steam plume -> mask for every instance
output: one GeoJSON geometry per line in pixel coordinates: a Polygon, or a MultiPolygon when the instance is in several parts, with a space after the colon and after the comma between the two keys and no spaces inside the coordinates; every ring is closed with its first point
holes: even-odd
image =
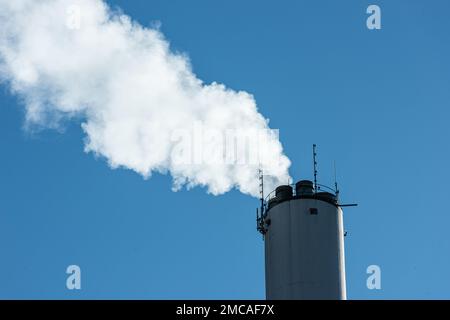
{"type": "Polygon", "coordinates": [[[26,108],[26,126],[57,128],[64,119],[81,120],[85,135],[85,151],[104,157],[112,168],[129,168],[148,178],[154,172],[171,173],[175,188],[205,186],[211,194],[221,194],[233,188],[254,196],[258,196],[257,167],[262,166],[271,176],[265,179],[269,188],[288,181],[290,161],[283,153],[281,145],[276,134],[269,130],[268,121],[258,112],[253,96],[245,92],[237,92],[217,83],[205,84],[193,73],[189,60],[185,55],[171,52],[168,42],[157,28],[144,28],[122,13],[114,12],[102,0],[0,0],[0,80],[9,86],[12,92],[20,97],[26,108]],[[226,145],[242,133],[257,132],[258,138],[247,143],[246,147],[233,146],[225,153],[221,147],[215,155],[227,154],[257,145],[259,158],[255,161],[208,161],[214,147],[226,145]],[[231,141],[224,132],[234,132],[235,136],[231,141]],[[199,159],[199,144],[204,155],[199,159]],[[264,161],[268,157],[277,161],[264,161]]]}

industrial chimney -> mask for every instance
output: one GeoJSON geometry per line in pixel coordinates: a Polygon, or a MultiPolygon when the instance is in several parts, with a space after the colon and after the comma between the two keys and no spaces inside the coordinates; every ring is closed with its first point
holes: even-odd
{"type": "Polygon", "coordinates": [[[261,210],[257,215],[257,229],[263,234],[265,243],[265,270],[266,298],[270,300],[279,299],[302,300],[321,299],[344,300],[346,296],[343,213],[341,207],[354,205],[339,205],[337,185],[335,189],[317,184],[316,174],[315,147],[314,145],[314,171],[315,181],[304,180],[297,182],[295,186],[287,185],[280,186],[265,199],[262,195],[261,210]]]}

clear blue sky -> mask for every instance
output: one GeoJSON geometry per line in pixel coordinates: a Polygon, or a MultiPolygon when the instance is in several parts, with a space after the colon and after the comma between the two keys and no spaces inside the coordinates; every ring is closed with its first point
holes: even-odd
{"type": "MultiPolygon", "coordinates": [[[[359,203],[359,207],[345,210],[347,286],[349,299],[412,298],[450,298],[450,216],[448,200],[450,173],[450,151],[448,146],[450,111],[450,3],[445,0],[423,1],[261,1],[109,0],[109,4],[116,6],[145,26],[161,20],[161,29],[175,50],[188,53],[197,75],[206,82],[219,81],[234,89],[245,90],[254,94],[262,114],[271,120],[271,128],[278,128],[287,154],[293,162],[291,174],[297,179],[311,177],[311,144],[319,144],[319,177],[321,183],[332,184],[332,161],[336,160],[343,201],[359,203]],[[380,4],[382,11],[382,31],[369,31],[365,25],[367,5],[380,4]],[[380,265],[382,272],[382,290],[367,290],[366,285],[366,267],[372,264],[380,265]]],[[[255,229],[255,211],[257,200],[234,191],[219,197],[209,196],[200,188],[172,193],[170,176],[156,175],[147,181],[131,171],[110,169],[104,161],[83,153],[83,135],[79,122],[66,123],[65,132],[47,130],[33,135],[23,130],[24,112],[19,100],[4,85],[0,91],[0,298],[264,298],[264,272],[263,241],[255,229]],[[65,268],[75,263],[82,268],[82,291],[67,291],[65,268]]]]}

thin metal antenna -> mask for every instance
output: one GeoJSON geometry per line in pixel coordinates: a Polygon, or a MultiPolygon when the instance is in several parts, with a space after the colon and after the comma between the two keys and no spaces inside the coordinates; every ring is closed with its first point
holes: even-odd
{"type": "Polygon", "coordinates": [[[316,148],[316,144],[313,144],[313,158],[314,176],[314,189],[317,194],[318,189],[317,180],[317,166],[316,155],[317,157],[316,148]]]}
{"type": "Polygon", "coordinates": [[[260,209],[256,208],[256,218],[257,230],[259,226],[259,221],[260,219],[259,214],[259,210],[260,209]]]}
{"type": "Polygon", "coordinates": [[[261,202],[261,208],[260,210],[261,216],[264,216],[264,178],[263,171],[260,167],[258,170],[259,178],[260,196],[261,196],[260,200],[261,202]]]}
{"type": "Polygon", "coordinates": [[[266,231],[265,224],[265,220],[266,216],[265,215],[264,194],[264,178],[263,171],[260,166],[260,168],[258,169],[260,193],[261,198],[260,199],[261,203],[261,207],[258,211],[258,207],[257,210],[257,214],[256,212],[257,218],[257,230],[263,235],[263,239],[267,229],[266,231]]]}
{"type": "Polygon", "coordinates": [[[336,166],[336,162],[334,159],[333,163],[334,169],[334,180],[335,190],[336,198],[339,202],[339,192],[337,180],[337,175],[336,171],[337,173],[336,166]]]}
{"type": "Polygon", "coordinates": [[[334,159],[333,163],[334,175],[334,181],[335,191],[337,194],[338,190],[337,178],[336,167],[336,162],[334,159]]]}

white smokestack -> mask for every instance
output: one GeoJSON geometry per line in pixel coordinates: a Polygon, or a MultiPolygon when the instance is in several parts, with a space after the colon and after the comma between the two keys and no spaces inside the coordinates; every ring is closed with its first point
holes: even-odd
{"type": "Polygon", "coordinates": [[[258,195],[257,169],[260,164],[272,177],[266,179],[267,188],[289,181],[289,159],[284,155],[277,135],[268,130],[268,121],[258,112],[252,94],[230,90],[220,83],[205,84],[193,73],[187,56],[170,51],[169,45],[159,30],[142,27],[127,16],[110,10],[102,0],[0,0],[0,80],[9,85],[13,93],[22,98],[26,108],[26,126],[58,128],[60,120],[70,118],[81,119],[86,138],[84,150],[104,157],[112,168],[122,167],[132,169],[147,178],[155,171],[170,173],[174,180],[174,190],[181,187],[206,186],[211,194],[221,194],[235,187],[245,194],[258,195]],[[252,153],[248,146],[258,146],[258,156],[233,161],[233,154],[252,153]],[[253,136],[259,137],[245,146],[233,145],[234,139],[246,134],[253,136]]]}

